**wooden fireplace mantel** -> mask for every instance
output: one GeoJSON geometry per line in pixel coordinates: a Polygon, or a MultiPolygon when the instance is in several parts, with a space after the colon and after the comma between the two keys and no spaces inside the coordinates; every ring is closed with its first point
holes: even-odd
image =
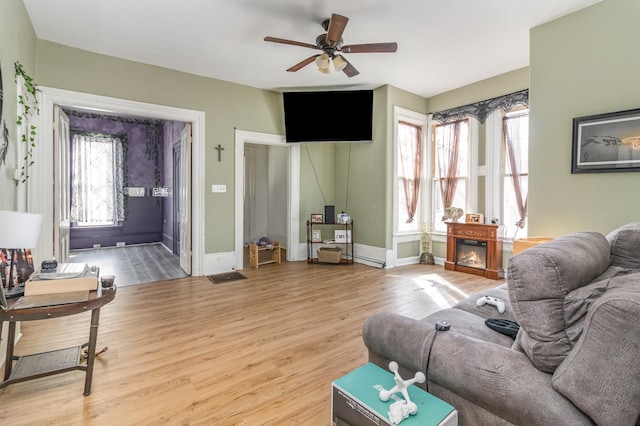
{"type": "Polygon", "coordinates": [[[447,225],[447,237],[446,260],[444,265],[445,269],[473,274],[496,280],[500,279],[504,277],[504,270],[502,267],[502,244],[503,230],[502,226],[490,224],[466,223],[450,222],[447,225]],[[456,245],[458,239],[462,239],[487,242],[487,264],[486,269],[473,268],[456,264],[457,249],[456,245]]]}

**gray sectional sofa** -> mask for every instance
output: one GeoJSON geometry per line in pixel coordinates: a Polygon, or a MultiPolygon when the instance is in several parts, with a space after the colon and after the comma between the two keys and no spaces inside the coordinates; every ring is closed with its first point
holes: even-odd
{"type": "Polygon", "coordinates": [[[410,377],[418,370],[427,374],[427,382],[420,386],[456,407],[462,425],[637,425],[640,412],[640,221],[622,227],[605,236],[595,232],[578,232],[538,245],[512,257],[508,262],[506,284],[471,297],[452,307],[417,320],[390,313],[376,313],[365,321],[362,338],[369,351],[369,361],[387,369],[390,359],[399,363],[402,377],[410,377]],[[501,318],[517,322],[520,328],[515,339],[495,331],[485,324],[486,318],[501,318]],[[506,310],[501,314],[493,305],[476,306],[477,299],[485,294],[505,300],[506,310]],[[435,323],[443,319],[451,324],[449,331],[436,331],[435,323]]]}

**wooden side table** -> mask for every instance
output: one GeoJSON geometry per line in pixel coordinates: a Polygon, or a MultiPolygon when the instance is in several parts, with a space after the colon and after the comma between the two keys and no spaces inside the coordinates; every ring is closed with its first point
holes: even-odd
{"type": "Polygon", "coordinates": [[[273,263],[281,264],[281,256],[280,245],[278,241],[274,241],[271,247],[263,246],[259,246],[256,244],[249,244],[249,258],[251,267],[257,268],[262,265],[273,263]],[[259,256],[260,252],[267,250],[271,250],[271,256],[269,260],[264,261],[260,261],[259,256]]]}
{"type": "Polygon", "coordinates": [[[96,349],[99,322],[100,308],[113,300],[116,294],[116,287],[104,291],[99,285],[97,291],[89,291],[86,300],[77,301],[78,293],[74,293],[76,300],[69,303],[64,303],[65,297],[69,300],[73,300],[71,293],[63,293],[48,295],[30,296],[10,301],[6,310],[0,309],[0,321],[9,323],[4,374],[3,380],[0,384],[0,389],[11,384],[75,370],[85,371],[84,397],[91,393],[91,385],[96,349]],[[16,323],[26,321],[41,320],[78,314],[91,311],[91,319],[89,335],[89,341],[82,345],[53,351],[21,356],[14,356],[16,323]],[[83,348],[87,348],[87,355],[86,366],[80,363],[83,348]],[[51,302],[47,303],[47,296],[51,302]]]}

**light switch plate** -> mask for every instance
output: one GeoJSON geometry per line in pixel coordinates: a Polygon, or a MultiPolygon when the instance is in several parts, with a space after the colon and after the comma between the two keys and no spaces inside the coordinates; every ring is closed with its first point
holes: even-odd
{"type": "Polygon", "coordinates": [[[214,184],[213,186],[212,184],[212,192],[215,193],[225,193],[226,191],[226,185],[219,185],[214,184]]]}

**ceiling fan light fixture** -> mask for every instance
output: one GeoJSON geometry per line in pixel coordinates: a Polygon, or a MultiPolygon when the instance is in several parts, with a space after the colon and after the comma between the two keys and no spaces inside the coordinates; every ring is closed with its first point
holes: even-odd
{"type": "Polygon", "coordinates": [[[337,72],[344,70],[344,69],[347,65],[347,61],[341,56],[343,55],[336,55],[333,59],[333,64],[337,72]]]}
{"type": "Polygon", "coordinates": [[[370,53],[397,52],[397,42],[390,42],[344,45],[343,33],[350,18],[333,13],[330,18],[323,21],[322,26],[325,32],[317,36],[314,44],[268,36],[264,38],[264,41],[309,48],[316,50],[317,54],[309,57],[287,69],[288,72],[294,72],[299,70],[314,62],[318,66],[318,71],[324,74],[331,74],[332,68],[336,71],[343,71],[346,76],[350,78],[359,74],[359,71],[341,55],[337,55],[336,52],[347,53],[370,53]]]}
{"type": "Polygon", "coordinates": [[[329,70],[330,63],[330,59],[328,54],[323,52],[320,56],[315,59],[315,62],[319,69],[325,69],[329,70]]]}

